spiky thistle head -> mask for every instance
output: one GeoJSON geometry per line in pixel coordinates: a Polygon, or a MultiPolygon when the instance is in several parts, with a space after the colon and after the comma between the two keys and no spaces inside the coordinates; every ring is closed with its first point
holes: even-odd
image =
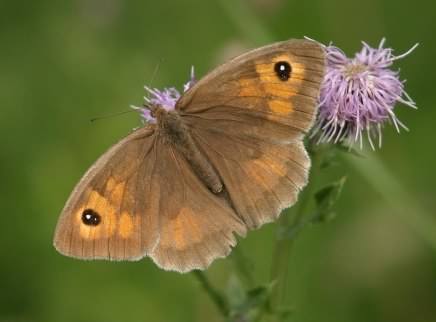
{"type": "Polygon", "coordinates": [[[360,142],[361,147],[363,142],[363,136],[365,132],[371,147],[374,148],[373,138],[376,138],[380,147],[382,139],[381,129],[387,121],[393,123],[398,132],[401,127],[407,130],[406,126],[398,119],[394,112],[395,105],[399,102],[416,109],[416,104],[404,90],[404,81],[400,80],[398,71],[393,71],[391,67],[394,61],[404,57],[411,53],[417,47],[418,43],[405,53],[395,57],[392,49],[383,47],[385,40],[384,38],[376,49],[363,42],[363,48],[353,58],[349,58],[337,47],[332,45],[324,46],[326,52],[327,66],[326,73],[321,88],[318,118],[313,132],[318,138],[318,142],[332,142],[337,143],[343,141],[360,142]]]}

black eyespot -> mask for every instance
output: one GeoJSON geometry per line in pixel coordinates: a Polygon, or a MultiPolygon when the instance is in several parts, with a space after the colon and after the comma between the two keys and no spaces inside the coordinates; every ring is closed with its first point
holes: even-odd
{"type": "Polygon", "coordinates": [[[290,75],[292,71],[291,65],[288,62],[284,61],[280,61],[275,64],[274,69],[276,73],[280,80],[285,81],[287,81],[290,77],[290,75]]]}
{"type": "Polygon", "coordinates": [[[91,226],[95,226],[99,225],[101,221],[101,217],[98,213],[91,209],[85,209],[82,214],[82,222],[86,225],[91,226]]]}

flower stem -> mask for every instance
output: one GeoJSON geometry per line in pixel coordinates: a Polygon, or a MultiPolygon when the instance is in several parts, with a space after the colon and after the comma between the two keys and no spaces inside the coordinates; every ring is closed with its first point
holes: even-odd
{"type": "Polygon", "coordinates": [[[231,257],[237,270],[239,276],[243,281],[245,285],[249,288],[255,287],[255,280],[253,274],[253,266],[251,260],[243,252],[240,245],[237,246],[239,247],[235,247],[232,252],[231,257]]]}
{"type": "Polygon", "coordinates": [[[226,319],[229,315],[229,309],[228,304],[225,298],[218,290],[213,287],[206,275],[202,271],[196,270],[192,272],[194,273],[193,274],[199,282],[203,288],[217,308],[222,314],[226,319]]]}
{"type": "Polygon", "coordinates": [[[314,180],[317,176],[316,173],[318,172],[320,163],[322,158],[320,150],[311,150],[310,151],[312,163],[312,168],[310,176],[310,182],[302,192],[295,207],[284,212],[278,220],[275,248],[273,254],[270,280],[276,284],[276,286],[271,298],[271,302],[272,308],[278,309],[286,307],[287,277],[288,270],[291,252],[297,235],[300,230],[295,228],[299,228],[308,212],[308,208],[313,195],[313,190],[315,186],[314,180]],[[296,233],[289,233],[292,231],[296,233]]]}

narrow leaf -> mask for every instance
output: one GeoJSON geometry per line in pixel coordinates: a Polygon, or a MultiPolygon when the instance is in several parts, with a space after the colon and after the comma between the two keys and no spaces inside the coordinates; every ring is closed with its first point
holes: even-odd
{"type": "Polygon", "coordinates": [[[342,191],[344,185],[346,181],[346,177],[342,177],[341,179],[326,186],[322,188],[315,194],[315,198],[317,210],[317,214],[313,221],[324,222],[332,220],[336,216],[333,210],[334,206],[338,200],[342,191]]]}

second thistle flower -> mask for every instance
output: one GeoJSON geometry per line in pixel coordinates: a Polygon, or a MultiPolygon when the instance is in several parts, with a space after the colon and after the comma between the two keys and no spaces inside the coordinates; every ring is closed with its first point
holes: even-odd
{"type": "Polygon", "coordinates": [[[339,142],[347,140],[352,143],[359,141],[362,148],[363,136],[365,132],[371,147],[374,148],[373,140],[376,139],[381,147],[381,129],[386,122],[392,122],[399,132],[400,127],[407,129],[399,120],[393,111],[397,101],[416,109],[415,103],[404,90],[404,82],[399,79],[399,73],[390,69],[394,61],[404,57],[413,51],[417,45],[413,46],[410,50],[399,56],[393,56],[393,50],[389,48],[384,48],[384,38],[376,49],[364,43],[361,51],[356,54],[354,58],[350,59],[337,47],[330,45],[325,47],[327,58],[327,69],[321,89],[319,113],[314,132],[318,137],[319,142],[339,142]]]}

